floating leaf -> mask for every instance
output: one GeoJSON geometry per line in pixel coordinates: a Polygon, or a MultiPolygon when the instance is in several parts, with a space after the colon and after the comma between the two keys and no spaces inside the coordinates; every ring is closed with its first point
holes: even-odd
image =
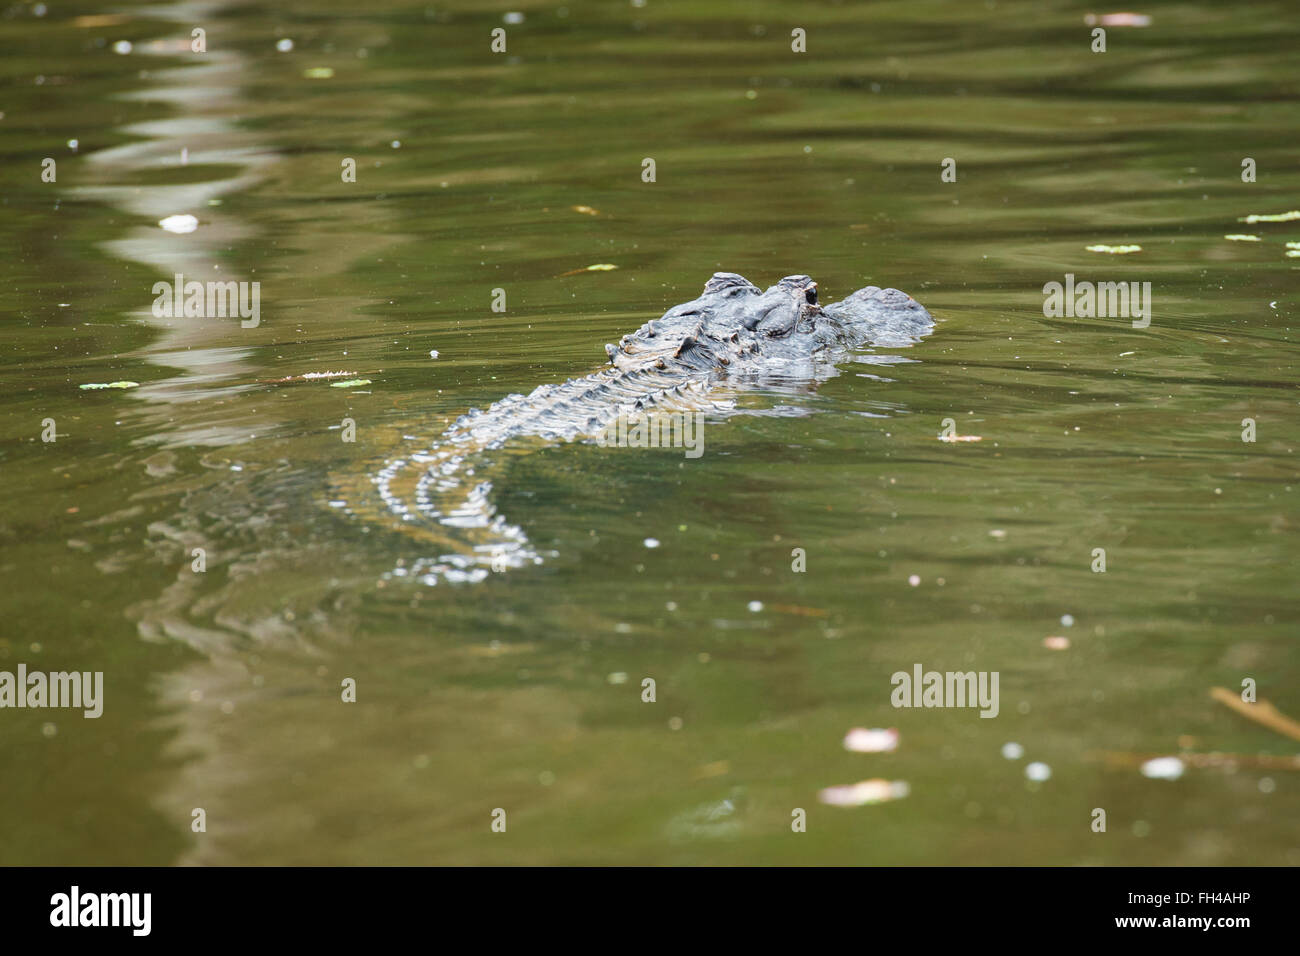
{"type": "Polygon", "coordinates": [[[1244,222],[1250,224],[1265,222],[1282,222],[1300,220],[1300,211],[1290,211],[1280,214],[1252,214],[1238,219],[1239,222],[1244,222]]]}
{"type": "Polygon", "coordinates": [[[562,273],[557,277],[562,277],[574,275],[586,272],[610,271],[615,270],[619,267],[614,264],[603,263],[601,264],[596,264],[562,273]]]}
{"type": "Polygon", "coordinates": [[[836,786],[823,789],[818,794],[819,801],[830,806],[853,807],[884,802],[905,797],[910,793],[910,786],[904,781],[892,781],[876,778],[849,785],[836,786]]]}
{"type": "Polygon", "coordinates": [[[1233,241],[1249,241],[1256,242],[1261,241],[1259,236],[1248,234],[1229,234],[1222,237],[1226,240],[1233,241]]]}
{"type": "Polygon", "coordinates": [[[79,388],[85,390],[114,389],[127,389],[137,387],[141,384],[133,381],[118,381],[110,383],[93,383],[81,384],[79,388]]]}
{"type": "Polygon", "coordinates": [[[306,69],[303,73],[304,78],[315,79],[326,79],[334,77],[334,70],[329,67],[315,67],[306,69]]]}
{"type": "Polygon", "coordinates": [[[1109,254],[1119,255],[1135,253],[1142,251],[1140,245],[1127,245],[1113,246],[1102,244],[1095,244],[1086,247],[1087,251],[1109,254]]]}
{"type": "Polygon", "coordinates": [[[329,387],[340,388],[348,388],[361,386],[371,384],[371,380],[367,379],[351,379],[346,381],[332,383],[329,387]]]}

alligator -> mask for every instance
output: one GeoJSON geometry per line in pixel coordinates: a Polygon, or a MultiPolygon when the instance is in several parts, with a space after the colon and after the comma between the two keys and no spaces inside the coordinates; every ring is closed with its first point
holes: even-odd
{"type": "Polygon", "coordinates": [[[393,521],[450,552],[403,563],[393,574],[416,577],[425,582],[481,580],[488,572],[542,562],[522,530],[497,513],[490,501],[491,480],[483,475],[506,453],[547,444],[597,438],[621,415],[705,412],[722,415],[736,409],[724,396],[740,389],[814,385],[834,375],[851,350],[868,345],[894,347],[913,344],[933,329],[933,318],[919,302],[897,289],[868,286],[831,305],[819,306],[816,282],[806,275],[787,276],[764,292],[737,273],[714,273],[698,298],[680,305],[605,348],[610,365],[597,372],[558,384],[542,385],[527,395],[513,394],[483,410],[472,409],[457,419],[430,448],[387,462],[371,479],[393,521]]]}

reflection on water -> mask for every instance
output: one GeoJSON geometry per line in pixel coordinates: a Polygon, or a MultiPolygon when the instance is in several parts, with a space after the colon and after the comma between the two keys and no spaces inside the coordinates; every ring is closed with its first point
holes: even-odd
{"type": "MultiPolygon", "coordinates": [[[[103,245],[112,256],[144,264],[157,276],[250,281],[250,276],[223,267],[223,252],[256,237],[256,229],[222,209],[222,196],[249,190],[264,178],[265,167],[278,161],[276,153],[234,122],[241,112],[240,77],[250,63],[236,51],[214,44],[213,49],[188,57],[192,62],[160,69],[142,68],[149,84],[120,98],[169,104],[170,117],[127,125],[120,131],[129,140],[122,145],[89,153],[86,164],[86,183],[75,186],[72,195],[110,204],[144,222],[103,245]],[[199,229],[182,237],[159,226],[162,221],[179,215],[199,218],[199,229]]],[[[148,307],[129,315],[158,328],[159,334],[141,354],[147,361],[176,370],[179,374],[149,382],[135,397],[158,403],[218,401],[248,387],[236,381],[251,376],[250,348],[228,344],[236,339],[231,322],[216,318],[158,319],[148,307]]],[[[165,406],[146,415],[153,429],[166,433],[163,443],[177,447],[200,445],[224,446],[244,441],[250,432],[269,427],[267,420],[179,425],[165,406]]],[[[191,53],[190,24],[210,22],[222,7],[211,3],[184,3],[151,11],[154,17],[176,24],[183,32],[133,46],[136,57],[164,57],[172,64],[191,53]]],[[[141,305],[152,305],[154,297],[141,295],[141,305]]]]}
{"type": "Polygon", "coordinates": [[[1253,21],[1210,6],[1160,7],[1147,27],[1116,27],[1101,58],[1073,7],[868,5],[801,8],[810,53],[790,54],[784,8],[719,3],[525,9],[502,58],[482,42],[501,15],[471,6],[275,12],[194,3],[85,19],[58,10],[4,20],[4,263],[16,318],[7,326],[0,565],[10,584],[0,662],[106,671],[107,703],[98,722],[9,711],[0,722],[5,765],[34,768],[0,792],[0,862],[1299,863],[1294,741],[1210,697],[1249,678],[1282,713],[1300,714],[1294,659],[1295,463],[1294,220],[1242,221],[1295,208],[1295,69],[1281,9],[1253,21]],[[601,346],[681,301],[717,271],[817,275],[826,302],[868,283],[906,288],[944,321],[906,356],[862,353],[814,389],[765,386],[733,397],[743,415],[710,418],[705,456],[565,442],[492,458],[492,501],[547,562],[434,589],[414,581],[429,544],[384,521],[372,474],[433,444],[465,409],[589,372],[606,360],[601,346]],[[179,274],[261,282],[262,323],[152,316],[152,284],[179,274]],[[1000,714],[890,707],[891,673],[925,670],[1000,672],[1000,714]],[[1044,316],[1041,287],[1064,277],[1153,283],[1153,322],[1044,316]],[[846,750],[851,729],[897,728],[889,751],[846,750]],[[1144,760],[1182,755],[1178,779],[1143,776],[1144,760]],[[56,185],[31,175],[36,155],[59,157],[56,185]],[[83,393],[76,385],[124,379],[140,389],[83,393]],[[200,220],[183,236],[157,226],[177,213],[200,220]],[[33,441],[44,418],[59,422],[58,443],[33,441]],[[192,26],[207,27],[208,52],[189,52],[192,26]],[[496,807],[509,812],[507,838],[488,829],[496,807]],[[1242,156],[1258,161],[1258,182],[1240,181],[1242,156]],[[1091,832],[1093,808],[1108,810],[1109,833],[1091,832]],[[793,809],[807,810],[808,832],[790,835],[793,809]],[[1094,245],[1142,247],[1122,257],[1088,251],[1094,245]],[[656,159],[657,183],[641,182],[643,158],[656,159]]]}

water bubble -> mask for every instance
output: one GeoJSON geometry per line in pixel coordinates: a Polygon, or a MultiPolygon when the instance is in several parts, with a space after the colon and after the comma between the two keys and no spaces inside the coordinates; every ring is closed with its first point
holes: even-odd
{"type": "Polygon", "coordinates": [[[276,43],[276,49],[280,52],[291,52],[294,48],[294,41],[289,38],[281,38],[276,43]]]}
{"type": "Polygon", "coordinates": [[[1024,752],[1023,746],[1016,742],[1006,742],[1001,749],[1001,753],[1004,758],[1010,760],[1018,760],[1023,756],[1024,752]]]}

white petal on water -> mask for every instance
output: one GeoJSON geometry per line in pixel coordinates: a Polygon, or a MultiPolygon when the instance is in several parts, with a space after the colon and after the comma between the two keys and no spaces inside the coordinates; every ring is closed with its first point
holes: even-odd
{"type": "Polygon", "coordinates": [[[1181,759],[1175,756],[1167,756],[1149,759],[1141,765],[1140,770],[1143,776],[1153,779],[1176,780],[1182,776],[1185,770],[1185,765],[1181,759]]]}
{"type": "Polygon", "coordinates": [[[165,230],[173,233],[182,234],[192,233],[197,229],[199,222],[193,215],[187,214],[172,215],[159,221],[159,225],[165,230]]]}
{"type": "Polygon", "coordinates": [[[899,732],[894,728],[883,729],[879,728],[852,728],[843,740],[843,745],[846,750],[857,752],[891,752],[897,749],[899,740],[899,732]]]}

